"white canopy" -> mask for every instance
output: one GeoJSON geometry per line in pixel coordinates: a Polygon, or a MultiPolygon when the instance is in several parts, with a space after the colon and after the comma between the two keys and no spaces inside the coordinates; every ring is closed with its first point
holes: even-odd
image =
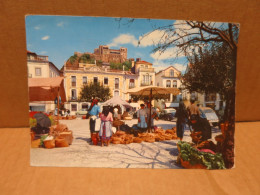
{"type": "Polygon", "coordinates": [[[124,100],[119,97],[121,96],[115,96],[113,97],[105,102],[104,101],[103,106],[108,105],[114,105],[112,106],[117,105],[122,105],[128,107],[132,107],[129,103],[124,100]]]}

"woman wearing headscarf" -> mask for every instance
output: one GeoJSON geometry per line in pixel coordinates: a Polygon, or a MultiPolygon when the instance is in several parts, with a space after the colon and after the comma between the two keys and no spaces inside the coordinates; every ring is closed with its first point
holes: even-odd
{"type": "Polygon", "coordinates": [[[109,145],[111,136],[112,136],[112,128],[113,116],[109,109],[109,107],[103,107],[103,110],[101,116],[100,115],[101,120],[101,124],[99,134],[101,142],[101,146],[103,146],[104,142],[105,142],[107,146],[109,145]]]}
{"type": "Polygon", "coordinates": [[[185,127],[186,121],[188,118],[188,113],[184,104],[182,101],[180,101],[179,106],[179,107],[176,112],[175,117],[177,117],[177,124],[176,122],[177,130],[177,137],[179,137],[181,141],[183,138],[185,127]]]}
{"type": "Polygon", "coordinates": [[[93,99],[92,102],[91,106],[88,112],[88,113],[90,116],[90,130],[91,134],[95,132],[96,120],[99,116],[100,112],[100,107],[96,104],[98,104],[98,100],[97,99],[93,99]]]}

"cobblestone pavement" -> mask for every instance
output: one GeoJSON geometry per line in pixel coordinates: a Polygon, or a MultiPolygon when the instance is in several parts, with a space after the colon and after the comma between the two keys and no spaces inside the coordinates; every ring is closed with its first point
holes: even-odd
{"type": "MultiPolygon", "coordinates": [[[[179,140],[172,140],[160,142],[149,143],[145,142],[139,143],[132,143],[127,145],[119,144],[116,145],[110,144],[109,147],[104,146],[104,147],[92,145],[90,141],[89,120],[76,119],[74,120],[61,120],[60,123],[66,124],[71,131],[72,129],[74,138],[73,143],[69,147],[48,149],[42,148],[31,148],[31,166],[49,166],[72,167],[96,167],[119,168],[168,168],[179,169],[182,168],[175,164],[178,153],[176,144],[179,140]]],[[[162,127],[164,129],[170,129],[177,124],[174,122],[160,120],[155,122],[155,125],[162,127]]],[[[191,141],[189,128],[186,128],[183,141],[191,141]]],[[[130,126],[137,123],[136,119],[129,121],[124,121],[130,126]]],[[[216,134],[220,133],[219,129],[213,128],[212,138],[216,134]]]]}

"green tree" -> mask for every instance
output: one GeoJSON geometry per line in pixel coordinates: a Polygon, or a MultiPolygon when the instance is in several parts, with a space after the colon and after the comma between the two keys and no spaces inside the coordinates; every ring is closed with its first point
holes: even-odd
{"type": "Polygon", "coordinates": [[[100,101],[105,101],[109,99],[110,99],[111,95],[110,88],[105,86],[104,86],[98,82],[99,83],[94,83],[92,82],[89,84],[84,85],[81,89],[80,96],[80,100],[83,101],[91,101],[93,97],[100,99],[100,101]]]}
{"type": "Polygon", "coordinates": [[[129,71],[131,69],[132,63],[130,61],[126,61],[122,63],[120,63],[110,62],[110,68],[113,69],[119,70],[123,70],[123,66],[125,71],[129,71]]]}
{"type": "Polygon", "coordinates": [[[80,57],[79,61],[85,63],[91,59],[90,55],[88,54],[84,54],[80,57]]]}
{"type": "Polygon", "coordinates": [[[67,60],[72,64],[77,61],[78,57],[75,53],[73,56],[69,56],[71,57],[67,60]]]}

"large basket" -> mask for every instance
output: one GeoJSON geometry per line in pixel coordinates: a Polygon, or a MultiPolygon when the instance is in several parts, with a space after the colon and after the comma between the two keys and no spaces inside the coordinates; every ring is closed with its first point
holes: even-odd
{"type": "Polygon", "coordinates": [[[55,141],[55,146],[58,147],[68,147],[69,145],[66,139],[62,138],[56,138],[55,141]]]}
{"type": "Polygon", "coordinates": [[[55,146],[55,141],[53,138],[52,140],[48,140],[44,141],[44,147],[48,149],[54,148],[55,146]]]}

